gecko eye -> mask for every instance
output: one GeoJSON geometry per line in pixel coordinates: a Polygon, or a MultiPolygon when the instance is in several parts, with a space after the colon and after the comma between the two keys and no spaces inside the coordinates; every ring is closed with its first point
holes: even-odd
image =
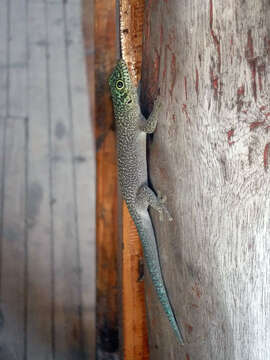
{"type": "Polygon", "coordinates": [[[128,104],[131,104],[132,103],[132,99],[129,98],[127,101],[128,104]]]}
{"type": "Polygon", "coordinates": [[[118,80],[116,84],[116,86],[119,90],[123,89],[124,85],[123,81],[122,80],[118,80]]]}

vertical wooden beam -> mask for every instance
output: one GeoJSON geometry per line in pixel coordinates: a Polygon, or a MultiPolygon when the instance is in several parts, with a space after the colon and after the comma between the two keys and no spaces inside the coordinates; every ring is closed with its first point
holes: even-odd
{"type": "Polygon", "coordinates": [[[117,268],[118,222],[117,205],[117,177],[115,133],[113,123],[112,105],[108,85],[108,78],[116,62],[117,55],[116,20],[116,0],[95,0],[94,4],[95,18],[95,116],[96,141],[97,153],[96,157],[97,169],[97,198],[96,202],[97,230],[96,234],[97,236],[97,276],[96,280],[97,284],[96,312],[97,344],[97,359],[103,359],[111,358],[111,354],[118,354],[118,341],[117,268]]]}
{"type": "Polygon", "coordinates": [[[157,214],[152,215],[158,245],[163,276],[175,315],[182,328],[186,345],[180,347],[151,286],[146,286],[149,322],[150,358],[155,360],[174,359],[180,360],[231,359],[243,360],[250,359],[263,360],[268,358],[270,351],[270,293],[269,280],[270,266],[268,253],[270,225],[269,219],[270,205],[269,198],[270,178],[269,174],[270,76],[270,2],[265,0],[250,1],[216,0],[201,1],[149,0],[146,8],[143,59],[143,99],[149,111],[159,89],[162,103],[157,128],[149,149],[149,172],[152,186],[167,195],[167,206],[174,220],[170,223],[159,221],[157,214]]]}
{"type": "MultiPolygon", "coordinates": [[[[97,320],[97,359],[106,359],[109,354],[118,352],[118,327],[123,331],[123,359],[128,360],[148,360],[148,344],[145,317],[144,286],[141,277],[142,251],[135,227],[124,204],[122,210],[121,229],[118,233],[117,220],[118,215],[117,202],[117,180],[115,140],[111,102],[107,81],[117,58],[117,5],[115,0],[96,0],[94,4],[95,18],[94,30],[95,46],[94,60],[95,64],[95,87],[93,87],[92,64],[93,45],[90,38],[87,19],[91,6],[88,0],[83,1],[83,22],[88,71],[89,91],[95,90],[95,101],[91,100],[92,112],[95,107],[95,120],[97,148],[97,308],[96,312],[97,320]],[[119,275],[121,293],[117,295],[117,253],[121,270],[119,275]],[[117,300],[119,295],[121,295],[120,310],[123,322],[118,325],[117,300]],[[117,247],[118,235],[124,246],[117,247]]],[[[138,84],[140,76],[142,45],[142,33],[144,0],[133,1],[120,1],[121,23],[121,37],[122,55],[128,64],[133,77],[134,83],[138,84]]]]}
{"type": "MultiPolygon", "coordinates": [[[[122,234],[123,250],[121,256],[122,280],[121,278],[122,298],[122,342],[123,358],[126,360],[145,360],[149,358],[148,347],[148,340],[146,322],[146,316],[144,296],[144,283],[141,278],[142,276],[141,271],[143,260],[142,250],[139,238],[134,224],[128,212],[126,205],[123,202],[122,215],[122,234]]],[[[128,66],[134,82],[137,86],[140,79],[142,58],[142,34],[143,24],[144,0],[120,0],[120,32],[122,55],[128,66]]]]}

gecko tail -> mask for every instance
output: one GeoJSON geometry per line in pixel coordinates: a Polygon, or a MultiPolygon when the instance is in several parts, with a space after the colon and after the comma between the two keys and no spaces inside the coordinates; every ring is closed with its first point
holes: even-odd
{"type": "Polygon", "coordinates": [[[148,212],[142,216],[140,216],[135,219],[135,223],[142,243],[144,255],[151,278],[155,289],[161,304],[175,333],[177,338],[181,345],[184,345],[184,339],[174,314],[167,292],[164,282],[162,274],[158,251],[156,240],[151,219],[148,212]]]}

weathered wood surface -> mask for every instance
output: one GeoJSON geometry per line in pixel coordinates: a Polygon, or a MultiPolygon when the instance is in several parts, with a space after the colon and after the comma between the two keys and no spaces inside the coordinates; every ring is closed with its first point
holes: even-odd
{"type": "MultiPolygon", "coordinates": [[[[85,350],[85,357],[91,359],[95,351],[95,338],[96,326],[95,322],[96,268],[96,260],[95,256],[96,252],[95,219],[96,196],[95,177],[95,147],[93,119],[89,117],[89,112],[93,115],[92,107],[94,95],[92,81],[89,94],[87,85],[85,53],[83,50],[83,41],[81,20],[83,9],[79,2],[67,3],[66,10],[66,24],[67,42],[71,43],[67,47],[69,63],[67,71],[67,76],[69,79],[69,87],[70,111],[72,119],[73,146],[73,161],[74,165],[73,172],[76,185],[75,189],[76,217],[78,232],[78,251],[80,265],[81,277],[82,333],[82,345],[85,350]]],[[[93,22],[93,13],[89,13],[90,22],[93,22]]],[[[95,70],[92,66],[92,74],[95,70]]],[[[91,32],[93,42],[93,31],[92,34],[91,32]]]]}
{"type": "Polygon", "coordinates": [[[29,7],[29,62],[28,66],[29,90],[29,98],[30,100],[28,114],[28,181],[27,199],[28,253],[28,278],[27,282],[28,292],[26,300],[28,310],[27,323],[27,336],[28,342],[26,351],[29,360],[39,356],[41,360],[53,358],[53,340],[51,336],[51,330],[53,325],[52,312],[52,302],[53,290],[51,280],[53,261],[51,256],[52,250],[52,235],[51,226],[52,218],[50,210],[50,181],[49,177],[50,171],[50,136],[48,130],[48,119],[49,111],[48,100],[47,75],[46,46],[39,46],[47,37],[46,16],[46,8],[44,4],[40,3],[29,7]]]}
{"type": "Polygon", "coordinates": [[[270,54],[270,4],[268,0],[250,1],[189,0],[148,1],[146,8],[142,99],[147,110],[151,110],[153,100],[160,91],[163,105],[157,129],[150,146],[150,175],[153,187],[168,195],[168,207],[174,219],[173,223],[159,222],[157,215],[153,213],[164,277],[175,313],[183,328],[186,344],[183,348],[178,345],[150,284],[147,285],[147,290],[151,351],[151,359],[216,360],[266,360],[270,355],[270,324],[269,242],[270,224],[269,220],[270,204],[269,200],[270,178],[269,174],[270,54]]]}
{"type": "Polygon", "coordinates": [[[65,4],[59,2],[0,0],[1,54],[1,79],[0,124],[0,177],[1,181],[0,210],[0,233],[1,237],[0,266],[0,305],[1,309],[0,360],[91,359],[94,355],[94,344],[95,264],[95,233],[94,202],[95,186],[93,136],[90,125],[88,97],[80,19],[80,3],[73,1],[65,4]],[[2,22],[2,14],[6,14],[7,20],[2,22]]]}
{"type": "Polygon", "coordinates": [[[82,26],[83,34],[84,50],[86,65],[88,87],[89,101],[92,121],[94,122],[95,106],[95,83],[94,79],[95,71],[95,62],[94,25],[94,0],[81,0],[82,8],[82,14],[81,12],[82,20],[82,26]]]}
{"type": "Polygon", "coordinates": [[[0,338],[1,350],[0,354],[3,359],[16,359],[23,360],[25,345],[25,282],[25,275],[27,260],[25,255],[26,249],[25,217],[26,213],[26,171],[25,156],[26,134],[25,128],[26,124],[25,119],[17,119],[9,118],[4,121],[5,130],[3,129],[5,135],[4,140],[4,166],[5,172],[1,174],[3,197],[2,210],[1,214],[2,218],[1,241],[1,286],[0,290],[1,306],[1,334],[0,338]]]}
{"type": "Polygon", "coordinates": [[[0,89],[1,93],[0,102],[0,116],[7,116],[7,97],[8,93],[6,89],[7,87],[8,72],[6,70],[8,62],[8,40],[7,42],[8,36],[8,0],[1,0],[0,25],[0,80],[0,89]]]}
{"type": "MultiPolygon", "coordinates": [[[[120,266],[119,279],[119,284],[121,288],[121,302],[120,307],[121,321],[120,325],[121,333],[120,339],[121,343],[121,355],[124,360],[147,360],[149,357],[144,290],[143,269],[143,258],[141,245],[135,225],[124,202],[122,207],[121,228],[122,235],[120,239],[121,243],[119,247],[119,262],[120,266]]],[[[134,83],[137,87],[141,76],[143,26],[144,4],[144,0],[120,0],[120,33],[122,58],[126,61],[134,83]]]]}
{"type": "Polygon", "coordinates": [[[112,103],[108,85],[108,79],[117,60],[116,9],[116,0],[94,0],[95,22],[94,26],[95,38],[95,116],[96,154],[96,177],[97,181],[96,220],[97,273],[96,328],[97,360],[119,359],[118,304],[117,269],[118,241],[118,203],[116,156],[115,130],[113,123],[112,103]]]}

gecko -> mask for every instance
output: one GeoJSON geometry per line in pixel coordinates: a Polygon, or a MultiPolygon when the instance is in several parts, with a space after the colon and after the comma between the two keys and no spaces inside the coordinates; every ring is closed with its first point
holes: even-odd
{"type": "Polygon", "coordinates": [[[180,344],[184,345],[184,340],[172,308],[166,289],[163,278],[159,257],[157,244],[153,227],[148,208],[151,207],[158,212],[162,221],[164,213],[171,222],[172,219],[165,205],[166,200],[166,196],[162,196],[158,190],[157,194],[148,186],[148,177],[146,153],[146,142],[147,134],[151,134],[156,130],[159,109],[161,108],[161,102],[159,97],[155,102],[153,110],[147,120],[145,118],[141,112],[137,90],[133,84],[126,64],[124,60],[120,58],[109,79],[109,84],[113,105],[116,127],[117,149],[118,176],[121,194],[127,205],[130,214],[136,226],[143,249],[144,256],[156,293],[180,344]]]}

